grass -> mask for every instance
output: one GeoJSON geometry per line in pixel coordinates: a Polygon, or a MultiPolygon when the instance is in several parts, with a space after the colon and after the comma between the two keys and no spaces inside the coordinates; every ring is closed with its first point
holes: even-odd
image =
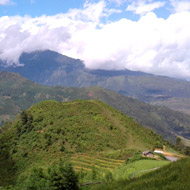
{"type": "Polygon", "coordinates": [[[149,160],[140,160],[128,164],[124,164],[119,168],[113,172],[114,179],[118,180],[123,179],[129,179],[133,176],[136,176],[138,173],[142,175],[143,174],[147,171],[141,173],[141,171],[146,170],[150,170],[154,168],[158,168],[170,163],[169,161],[165,161],[149,160]]]}
{"type": "Polygon", "coordinates": [[[138,190],[140,189],[147,190],[189,190],[190,188],[190,172],[189,174],[190,166],[190,158],[185,158],[187,159],[182,159],[174,163],[170,163],[159,169],[148,173],[139,177],[128,180],[127,179],[123,180],[113,181],[109,183],[104,183],[95,187],[91,188],[94,190],[103,190],[101,189],[108,190],[138,190]]]}

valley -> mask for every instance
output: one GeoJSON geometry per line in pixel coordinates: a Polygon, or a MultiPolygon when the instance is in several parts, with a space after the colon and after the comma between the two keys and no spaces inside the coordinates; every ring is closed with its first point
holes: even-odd
{"type": "Polygon", "coordinates": [[[24,78],[17,74],[8,72],[0,72],[0,96],[1,100],[0,105],[0,121],[6,121],[6,119],[11,119],[15,117],[18,113],[25,109],[27,109],[32,105],[43,100],[52,100],[52,99],[65,102],[66,101],[70,101],[76,99],[84,99],[88,100],[93,99],[102,101],[117,109],[127,115],[133,117],[136,121],[158,133],[171,142],[175,143],[177,136],[181,136],[185,138],[190,138],[190,119],[188,115],[178,112],[169,109],[165,107],[152,106],[146,103],[141,102],[135,99],[121,95],[113,91],[108,90],[98,87],[79,88],[73,87],[49,87],[38,84],[24,78]]]}
{"type": "Polygon", "coordinates": [[[51,1],[34,0],[0,0],[0,190],[190,190],[190,26],[190,1],[186,0],[58,0],[51,1]]]}

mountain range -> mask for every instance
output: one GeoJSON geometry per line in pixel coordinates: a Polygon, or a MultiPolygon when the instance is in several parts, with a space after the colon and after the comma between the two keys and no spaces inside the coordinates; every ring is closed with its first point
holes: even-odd
{"type": "Polygon", "coordinates": [[[133,98],[125,96],[110,90],[108,90],[98,87],[79,88],[73,87],[59,87],[61,86],[53,87],[40,85],[30,80],[24,78],[18,74],[9,72],[0,72],[0,122],[8,120],[12,120],[17,114],[23,110],[28,109],[32,105],[38,102],[45,100],[51,100],[51,99],[63,102],[68,101],[76,99],[83,99],[88,100],[93,99],[102,101],[108,104],[117,109],[125,114],[134,118],[135,120],[148,128],[150,128],[157,132],[165,138],[169,140],[174,143],[177,136],[182,136],[186,138],[190,138],[190,120],[189,116],[179,112],[171,110],[166,107],[154,106],[139,101],[133,98]]]}
{"type": "MultiPolygon", "coordinates": [[[[66,189],[71,189],[71,182],[76,182],[76,189],[86,190],[91,189],[154,189],[190,189],[188,169],[190,164],[190,159],[183,159],[173,164],[169,164],[164,155],[153,153],[156,148],[162,149],[168,154],[181,158],[185,158],[178,151],[183,151],[184,145],[189,146],[190,130],[189,103],[190,93],[189,82],[165,77],[127,70],[116,71],[96,70],[87,69],[80,60],[70,58],[48,50],[29,53],[23,53],[20,59],[21,66],[15,66],[6,67],[4,62],[0,60],[0,110],[0,155],[0,189],[24,190],[35,189],[62,189],[61,184],[67,184],[66,189]],[[149,153],[151,157],[145,156],[145,152],[149,153]],[[177,137],[176,147],[169,142],[175,143],[177,137]]],[[[186,154],[190,154],[187,146],[186,154]]]]}
{"type": "Polygon", "coordinates": [[[190,82],[186,81],[162,76],[158,76],[145,73],[127,70],[94,70],[86,68],[84,64],[81,60],[68,57],[49,50],[44,51],[38,51],[30,53],[23,53],[20,57],[19,62],[23,65],[18,67],[14,66],[6,67],[2,60],[0,63],[0,71],[5,71],[16,72],[25,77],[31,80],[40,84],[51,86],[56,86],[81,87],[98,86],[104,88],[113,90],[121,94],[129,96],[154,105],[163,105],[168,107],[174,110],[181,111],[185,113],[190,114],[190,82]]]}

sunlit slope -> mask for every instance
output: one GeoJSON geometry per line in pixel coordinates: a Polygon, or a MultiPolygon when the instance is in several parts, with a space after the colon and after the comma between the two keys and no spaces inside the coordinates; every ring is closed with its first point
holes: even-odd
{"type": "MultiPolygon", "coordinates": [[[[99,101],[92,100],[88,101],[78,101],[63,103],[55,101],[46,101],[36,104],[26,111],[22,112],[12,123],[7,125],[2,128],[0,138],[0,150],[2,154],[7,156],[1,158],[0,162],[1,166],[6,164],[8,160],[13,164],[16,171],[12,171],[12,175],[19,175],[23,173],[26,175],[30,167],[38,166],[45,167],[51,163],[61,158],[65,158],[78,153],[84,153],[91,155],[101,154],[101,157],[106,157],[110,152],[118,159],[123,160],[134,152],[139,150],[141,151],[162,145],[163,144],[168,144],[162,140],[162,138],[151,131],[143,128],[141,125],[136,123],[133,119],[128,117],[111,107],[99,101]]],[[[7,173],[2,171],[1,175],[7,173]]],[[[8,174],[11,178],[11,173],[8,174]]]]}
{"type": "Polygon", "coordinates": [[[163,168],[157,170],[138,178],[130,180],[130,181],[126,180],[109,183],[101,185],[96,188],[92,189],[99,190],[103,190],[101,189],[108,190],[116,190],[114,189],[121,190],[137,190],[141,189],[146,190],[183,190],[189,190],[190,188],[190,172],[189,174],[190,166],[190,159],[188,158],[189,159],[184,159],[163,167],[163,168]]]}

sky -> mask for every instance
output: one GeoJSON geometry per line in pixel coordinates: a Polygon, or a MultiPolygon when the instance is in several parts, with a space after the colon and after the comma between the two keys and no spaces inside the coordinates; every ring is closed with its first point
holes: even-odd
{"type": "Polygon", "coordinates": [[[0,0],[0,59],[6,62],[7,65],[15,64],[20,65],[19,58],[22,53],[49,49],[71,57],[83,60],[87,68],[96,69],[114,69],[118,70],[123,69],[129,69],[135,71],[140,71],[177,78],[190,79],[190,0],[94,0],[0,0]]]}

